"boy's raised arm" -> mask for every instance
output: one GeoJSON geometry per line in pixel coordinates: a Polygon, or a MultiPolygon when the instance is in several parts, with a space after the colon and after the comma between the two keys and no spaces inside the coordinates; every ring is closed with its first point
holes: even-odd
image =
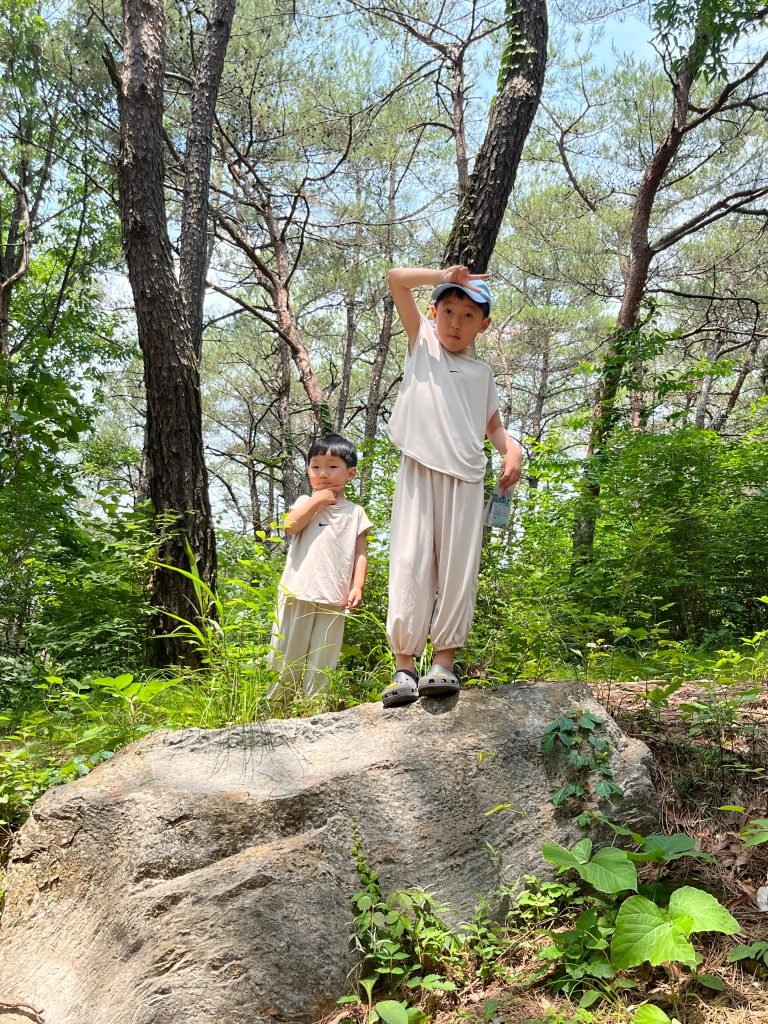
{"type": "Polygon", "coordinates": [[[421,315],[413,294],[413,289],[424,286],[435,286],[445,283],[452,283],[464,286],[471,285],[472,281],[486,279],[488,274],[471,274],[466,266],[458,265],[443,269],[415,268],[393,268],[388,275],[388,283],[399,317],[409,339],[409,352],[411,351],[419,330],[421,315]]]}

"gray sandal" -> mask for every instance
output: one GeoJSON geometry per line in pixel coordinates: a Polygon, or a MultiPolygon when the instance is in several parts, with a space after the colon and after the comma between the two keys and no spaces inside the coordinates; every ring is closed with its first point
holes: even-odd
{"type": "Polygon", "coordinates": [[[460,683],[458,678],[452,670],[435,662],[427,675],[420,679],[418,685],[419,696],[423,697],[432,696],[446,696],[458,693],[460,689],[460,683]]]}
{"type": "Polygon", "coordinates": [[[397,670],[394,675],[392,682],[384,691],[382,695],[382,703],[385,708],[395,707],[412,703],[419,699],[419,689],[415,674],[407,670],[397,670]]]}

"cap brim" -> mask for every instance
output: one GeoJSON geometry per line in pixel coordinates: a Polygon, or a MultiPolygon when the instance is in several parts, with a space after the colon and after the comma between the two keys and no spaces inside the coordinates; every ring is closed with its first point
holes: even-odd
{"type": "Polygon", "coordinates": [[[459,290],[478,305],[487,305],[490,310],[491,302],[491,297],[489,293],[485,294],[468,286],[447,282],[437,286],[433,291],[431,298],[431,302],[436,302],[438,298],[448,290],[459,290]]]}

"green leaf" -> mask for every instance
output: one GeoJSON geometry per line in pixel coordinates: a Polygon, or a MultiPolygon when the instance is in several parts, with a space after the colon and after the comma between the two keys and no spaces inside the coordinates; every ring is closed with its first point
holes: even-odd
{"type": "Polygon", "coordinates": [[[669,913],[673,919],[687,917],[692,920],[691,932],[718,932],[729,935],[738,933],[740,929],[738,922],[710,893],[688,886],[675,890],[670,898],[669,913]]]}
{"type": "Polygon", "coordinates": [[[367,995],[369,1004],[372,998],[372,993],[373,989],[380,979],[374,976],[370,976],[359,980],[358,984],[364,989],[367,995]]]}
{"type": "MultiPolygon", "coordinates": [[[[583,862],[578,859],[574,854],[558,844],[544,844],[541,848],[543,857],[550,863],[558,867],[561,871],[571,868],[578,868],[583,862]]],[[[591,848],[591,841],[587,840],[590,844],[591,848]]]]}
{"type": "Polygon", "coordinates": [[[752,819],[747,824],[740,832],[739,834],[743,841],[743,846],[746,848],[752,846],[759,845],[768,842],[768,819],[752,819]]]}
{"type": "Polygon", "coordinates": [[[611,944],[611,961],[615,968],[626,969],[637,966],[646,961],[655,966],[668,962],[681,962],[693,968],[696,964],[695,950],[687,940],[680,927],[671,921],[664,911],[646,898],[638,895],[630,897],[621,905],[617,916],[615,930],[611,944]]]}
{"type": "Polygon", "coordinates": [[[623,791],[618,785],[611,781],[605,780],[595,783],[595,792],[600,799],[606,800],[614,796],[619,796],[623,795],[623,791]]]}
{"type": "Polygon", "coordinates": [[[600,718],[587,711],[582,716],[577,723],[580,728],[591,731],[595,729],[595,727],[603,724],[603,720],[600,718]]]}
{"type": "Polygon", "coordinates": [[[757,941],[749,945],[739,945],[732,948],[729,952],[727,958],[728,962],[735,962],[742,959],[758,959],[762,957],[768,962],[768,941],[757,941]]]}
{"type": "Polygon", "coordinates": [[[713,863],[714,858],[700,850],[693,839],[684,833],[669,835],[653,835],[646,838],[642,841],[640,851],[628,854],[634,862],[666,863],[687,856],[713,863]]]}
{"type": "Polygon", "coordinates": [[[484,812],[484,816],[489,816],[497,813],[502,811],[510,809],[512,805],[508,803],[502,803],[504,804],[499,804],[492,808],[484,812]]]}
{"type": "Polygon", "coordinates": [[[725,985],[721,978],[712,974],[704,973],[702,974],[697,974],[696,979],[700,984],[714,991],[724,991],[725,985]]]}
{"type": "Polygon", "coordinates": [[[599,991],[593,990],[586,990],[584,992],[579,1000],[579,1006],[586,1009],[591,1006],[596,1002],[600,1000],[604,996],[599,991]]]}
{"type": "Polygon", "coordinates": [[[673,1024],[672,1019],[662,1010],[653,1004],[645,1003],[640,1006],[635,1013],[633,1024],[673,1024]]]}
{"type": "Polygon", "coordinates": [[[593,844],[589,838],[584,838],[576,843],[572,848],[571,852],[576,859],[581,864],[586,864],[590,858],[593,844]]]}
{"type": "Polygon", "coordinates": [[[409,1024],[425,1024],[429,1019],[427,1015],[417,1007],[407,1007],[407,1015],[409,1024]]]}
{"type": "Polygon", "coordinates": [[[392,1000],[385,1000],[375,1003],[375,1009],[381,1019],[388,1024],[409,1024],[407,1009],[399,1002],[392,1000]]]}
{"type": "Polygon", "coordinates": [[[625,851],[611,846],[598,851],[589,863],[585,864],[579,870],[581,877],[599,891],[611,894],[627,889],[637,891],[637,875],[635,867],[630,861],[625,851]]]}

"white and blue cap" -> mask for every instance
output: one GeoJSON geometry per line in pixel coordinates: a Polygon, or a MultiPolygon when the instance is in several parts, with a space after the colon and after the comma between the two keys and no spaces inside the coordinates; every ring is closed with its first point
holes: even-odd
{"type": "Polygon", "coordinates": [[[487,304],[489,311],[492,303],[490,288],[485,280],[479,279],[471,282],[471,284],[458,284],[451,282],[446,282],[439,285],[435,288],[431,296],[431,300],[434,304],[441,295],[450,290],[455,289],[465,293],[470,299],[479,305],[487,304]]]}

